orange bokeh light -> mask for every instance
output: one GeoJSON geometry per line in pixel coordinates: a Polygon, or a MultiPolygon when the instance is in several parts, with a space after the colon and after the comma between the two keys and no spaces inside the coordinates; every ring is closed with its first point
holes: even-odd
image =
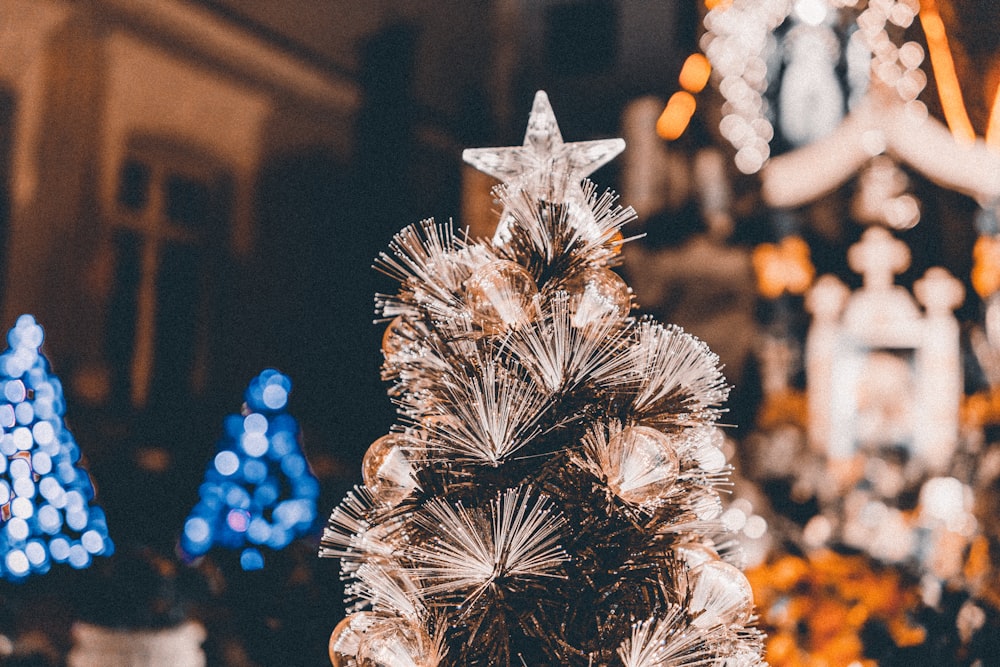
{"type": "Polygon", "coordinates": [[[948,42],[943,21],[937,10],[935,1],[931,0],[923,5],[919,15],[926,38],[931,62],[945,119],[953,135],[957,141],[968,144],[974,143],[976,138],[975,131],[967,114],[951,51],[948,42]]]}
{"type": "Polygon", "coordinates": [[[672,95],[656,123],[656,133],[665,140],[674,140],[680,137],[687,127],[696,108],[695,98],[688,91],[679,91],[672,95]]]}
{"type": "Polygon", "coordinates": [[[711,72],[711,66],[707,58],[702,53],[692,53],[685,61],[681,69],[678,79],[681,86],[687,91],[691,93],[697,93],[701,91],[708,82],[711,72]]]}

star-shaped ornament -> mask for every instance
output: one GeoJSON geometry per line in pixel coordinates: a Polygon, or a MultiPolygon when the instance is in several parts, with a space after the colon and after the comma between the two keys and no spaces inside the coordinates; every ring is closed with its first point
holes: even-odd
{"type": "Polygon", "coordinates": [[[504,183],[524,187],[535,185],[551,187],[561,182],[577,184],[617,155],[625,148],[625,142],[619,138],[568,143],[564,142],[546,93],[539,90],[535,96],[526,131],[523,146],[490,148],[466,149],[463,153],[463,160],[481,171],[497,178],[504,183]]]}

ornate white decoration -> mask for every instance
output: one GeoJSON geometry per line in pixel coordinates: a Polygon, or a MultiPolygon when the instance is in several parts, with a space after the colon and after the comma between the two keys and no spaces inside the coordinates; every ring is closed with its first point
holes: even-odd
{"type": "Polygon", "coordinates": [[[958,435],[962,377],[958,324],[952,313],[965,296],[962,285],[942,268],[932,267],[914,287],[923,311],[905,288],[893,284],[894,275],[906,269],[910,260],[908,247],[883,228],[873,226],[849,252],[850,267],[863,275],[863,287],[851,294],[834,276],[822,276],[808,296],[807,305],[814,317],[806,342],[806,366],[809,401],[809,437],[811,445],[824,451],[832,459],[848,459],[859,449],[876,450],[881,447],[904,447],[930,470],[944,470],[954,451],[958,435]]]}
{"type": "Polygon", "coordinates": [[[841,12],[853,11],[857,18],[847,48],[848,78],[853,90],[848,105],[851,109],[867,88],[868,66],[883,83],[894,89],[905,103],[923,106],[916,98],[926,85],[926,75],[919,69],[925,53],[918,43],[910,41],[896,47],[886,27],[907,28],[919,11],[919,0],[872,0],[858,13],[859,0],[734,0],[730,3],[720,3],[707,13],[701,47],[713,65],[718,86],[725,99],[720,131],[736,150],[735,166],[747,175],[759,171],[770,158],[770,142],[774,134],[773,114],[763,97],[774,78],[780,56],[774,30],[789,20],[792,24],[786,36],[786,71],[780,100],[793,107],[782,112],[782,127],[794,145],[806,144],[833,131],[839,121],[842,105],[828,103],[841,97],[830,66],[838,59],[836,38],[831,27],[841,12]]]}

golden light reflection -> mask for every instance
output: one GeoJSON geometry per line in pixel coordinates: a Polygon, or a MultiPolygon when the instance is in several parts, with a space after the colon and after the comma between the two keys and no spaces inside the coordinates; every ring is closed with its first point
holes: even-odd
{"type": "Polygon", "coordinates": [[[982,299],[1000,291],[1000,239],[989,235],[980,235],[973,248],[973,267],[970,275],[973,287],[982,299]]]}
{"type": "Polygon", "coordinates": [[[687,91],[691,93],[698,93],[707,85],[711,72],[711,66],[706,56],[700,53],[692,53],[685,61],[681,69],[678,79],[681,86],[687,91]]]}
{"type": "MultiPolygon", "coordinates": [[[[936,81],[944,115],[948,126],[956,140],[962,143],[971,144],[975,142],[976,134],[966,110],[951,50],[949,46],[944,24],[938,11],[934,0],[926,0],[922,7],[919,15],[927,41],[933,73],[936,81]]],[[[993,114],[989,125],[993,125],[993,114]]],[[[998,106],[994,103],[994,113],[998,106]]]]}
{"type": "Polygon", "coordinates": [[[1000,86],[998,86],[991,109],[985,137],[986,144],[993,148],[1000,149],[1000,86]]]}
{"type": "Polygon", "coordinates": [[[752,259],[760,294],[766,299],[775,299],[785,293],[794,294],[803,294],[811,285],[816,272],[810,258],[809,246],[802,238],[795,236],[787,236],[777,244],[763,243],[754,248],[752,259]]]}
{"type": "Polygon", "coordinates": [[[678,91],[672,95],[656,123],[657,135],[666,140],[674,140],[680,137],[687,127],[696,109],[696,101],[693,95],[686,91],[678,91]]]}

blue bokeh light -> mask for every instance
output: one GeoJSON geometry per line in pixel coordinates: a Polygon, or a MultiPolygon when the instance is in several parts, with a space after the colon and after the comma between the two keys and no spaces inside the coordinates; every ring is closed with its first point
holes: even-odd
{"type": "Polygon", "coordinates": [[[77,542],[71,545],[69,551],[69,556],[68,561],[71,566],[76,569],[82,569],[90,565],[91,561],[91,555],[83,546],[83,545],[77,542]]]}
{"type": "Polygon", "coordinates": [[[13,549],[5,555],[5,565],[8,572],[16,577],[23,577],[28,573],[31,564],[27,556],[23,550],[19,549],[13,549]]]}
{"type": "Polygon", "coordinates": [[[12,485],[14,496],[16,496],[15,500],[20,499],[27,499],[29,500],[34,497],[36,488],[34,481],[31,477],[21,477],[13,479],[13,485],[12,485]]]}
{"type": "Polygon", "coordinates": [[[287,404],[288,392],[284,387],[277,384],[270,384],[262,389],[262,401],[265,407],[272,410],[280,410],[287,404]]]}
{"type": "Polygon", "coordinates": [[[230,450],[224,450],[217,454],[214,461],[214,467],[219,473],[225,476],[230,476],[237,472],[239,465],[239,458],[237,454],[230,450]]]}
{"type": "Polygon", "coordinates": [[[31,567],[38,567],[45,563],[48,558],[48,553],[43,542],[39,540],[31,540],[26,544],[24,552],[31,567]]]}
{"type": "Polygon", "coordinates": [[[0,439],[0,515],[8,519],[0,527],[0,577],[18,582],[31,575],[48,573],[52,563],[67,563],[76,568],[88,567],[94,555],[110,555],[113,550],[103,510],[91,503],[95,493],[87,471],[78,466],[80,451],[72,435],[65,427],[62,416],[65,410],[61,381],[51,373],[47,359],[38,349],[44,338],[43,331],[31,315],[22,315],[6,337],[10,348],[0,355],[0,426],[4,431],[0,439]]]}
{"type": "Polygon", "coordinates": [[[245,548],[240,555],[240,566],[246,571],[261,570],[264,566],[264,560],[263,556],[259,550],[252,548],[245,548]]]}
{"type": "Polygon", "coordinates": [[[49,551],[54,561],[62,563],[66,561],[69,557],[70,549],[70,542],[64,537],[59,536],[52,539],[49,543],[49,551]]]}
{"type": "Polygon", "coordinates": [[[317,524],[316,500],[319,494],[319,483],[312,474],[299,443],[299,427],[295,419],[285,411],[292,382],[277,370],[267,369],[252,380],[244,394],[244,405],[240,415],[229,415],[223,421],[222,435],[199,489],[199,500],[188,516],[178,542],[182,553],[191,562],[217,546],[240,551],[240,563],[244,570],[262,569],[265,562],[265,555],[256,545],[274,550],[283,549],[293,540],[314,530],[317,524]]]}

